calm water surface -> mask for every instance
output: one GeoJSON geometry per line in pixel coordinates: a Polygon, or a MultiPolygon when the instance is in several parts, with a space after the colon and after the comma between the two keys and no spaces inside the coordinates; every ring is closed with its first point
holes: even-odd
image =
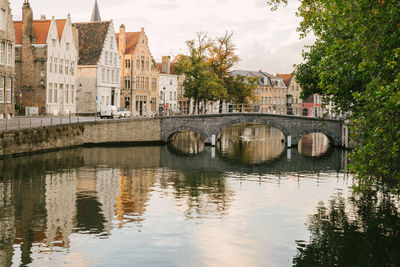
{"type": "Polygon", "coordinates": [[[170,145],[159,147],[84,148],[0,161],[0,266],[239,266],[373,266],[376,262],[383,266],[398,266],[400,246],[398,202],[393,197],[379,193],[372,193],[364,197],[353,195],[351,188],[353,182],[352,177],[346,174],[346,153],[329,147],[329,141],[322,135],[309,135],[304,138],[298,148],[287,150],[281,133],[277,129],[256,125],[241,126],[226,129],[221,135],[217,148],[206,147],[194,133],[183,133],[177,136],[170,145]]]}

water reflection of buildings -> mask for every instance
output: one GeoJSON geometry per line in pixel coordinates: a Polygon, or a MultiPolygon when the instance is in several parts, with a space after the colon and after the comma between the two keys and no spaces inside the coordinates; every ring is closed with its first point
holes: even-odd
{"type": "Polygon", "coordinates": [[[325,153],[329,148],[329,140],[324,134],[320,133],[311,133],[301,138],[301,139],[298,145],[299,152],[304,155],[314,157],[319,156],[325,153]]]}
{"type": "Polygon", "coordinates": [[[204,151],[204,145],[205,147],[204,141],[200,135],[194,132],[188,131],[184,131],[186,132],[180,132],[174,135],[174,136],[170,145],[176,150],[181,153],[190,155],[195,154],[197,154],[203,151],[204,151]]]}
{"type": "Polygon", "coordinates": [[[119,222],[118,226],[122,228],[125,224],[134,222],[140,224],[143,220],[142,216],[146,211],[146,203],[149,201],[150,197],[149,193],[156,181],[156,170],[152,169],[140,169],[134,170],[127,169],[121,170],[119,191],[116,200],[116,211],[117,219],[119,222]]]}
{"type": "Polygon", "coordinates": [[[13,251],[13,242],[15,237],[14,228],[14,210],[12,198],[12,186],[11,182],[6,182],[4,183],[0,183],[0,266],[11,266],[12,255],[13,251]]]}
{"type": "Polygon", "coordinates": [[[222,131],[220,135],[220,143],[219,147],[223,155],[232,158],[239,159],[244,162],[254,164],[261,163],[279,157],[282,153],[284,149],[284,137],[282,133],[279,129],[263,125],[236,125],[222,131]]]}

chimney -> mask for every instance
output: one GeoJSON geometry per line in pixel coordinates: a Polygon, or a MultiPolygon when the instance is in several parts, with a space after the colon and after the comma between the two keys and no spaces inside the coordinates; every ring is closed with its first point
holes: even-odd
{"type": "Polygon", "coordinates": [[[43,14],[42,14],[40,19],[41,21],[45,21],[46,20],[46,16],[43,14]]]}
{"type": "Polygon", "coordinates": [[[142,27],[141,30],[141,32],[144,32],[144,27],[142,27]]]}
{"type": "Polygon", "coordinates": [[[29,42],[31,42],[32,43],[35,36],[34,37],[33,20],[33,12],[31,8],[30,4],[28,0],[25,0],[25,1],[22,8],[22,22],[23,38],[26,42],[29,38],[29,42]]]}
{"type": "Polygon", "coordinates": [[[163,73],[170,74],[170,56],[162,56],[162,70],[161,72],[163,73]]]}
{"type": "Polygon", "coordinates": [[[119,41],[118,39],[119,45],[119,50],[121,54],[125,54],[126,50],[126,36],[125,25],[121,23],[119,35],[119,41]]]}

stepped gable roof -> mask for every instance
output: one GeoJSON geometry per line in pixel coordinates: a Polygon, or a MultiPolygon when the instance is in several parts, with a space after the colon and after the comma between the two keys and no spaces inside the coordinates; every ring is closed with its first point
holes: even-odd
{"type": "MultiPolygon", "coordinates": [[[[51,24],[51,20],[34,20],[33,23],[33,27],[35,35],[36,40],[34,44],[46,44],[46,42],[49,31],[51,24]]],[[[16,44],[22,44],[22,21],[14,21],[15,34],[16,40],[16,44]]],[[[66,22],[66,19],[62,19],[58,20],[55,20],[56,22],[59,40],[61,40],[61,39],[66,22]]]]}
{"type": "Polygon", "coordinates": [[[94,22],[74,23],[73,25],[77,28],[79,35],[79,54],[80,56],[78,64],[81,65],[97,65],[103,50],[104,44],[109,28],[111,21],[102,21],[100,22],[94,22]]]}
{"type": "MultiPolygon", "coordinates": [[[[140,38],[142,32],[127,32],[125,33],[126,37],[126,54],[133,54],[136,48],[138,42],[140,38]]],[[[118,41],[119,38],[119,33],[116,33],[116,37],[118,41]]],[[[119,47],[119,42],[117,42],[118,44],[119,47]]]]}
{"type": "Polygon", "coordinates": [[[292,77],[292,75],[290,74],[278,74],[275,76],[277,76],[283,79],[284,82],[287,87],[289,87],[292,77]]]}

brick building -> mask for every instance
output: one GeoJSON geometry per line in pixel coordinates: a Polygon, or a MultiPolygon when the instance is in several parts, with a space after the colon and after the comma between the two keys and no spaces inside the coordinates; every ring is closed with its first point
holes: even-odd
{"type": "Polygon", "coordinates": [[[155,62],[151,54],[148,42],[148,38],[144,31],[143,27],[140,32],[126,32],[124,24],[120,26],[120,32],[116,36],[118,40],[118,48],[121,61],[121,106],[125,107],[131,111],[133,115],[144,116],[152,116],[158,113],[159,101],[159,72],[155,62]]]}
{"type": "Polygon", "coordinates": [[[13,90],[15,78],[15,62],[14,58],[15,54],[15,34],[13,24],[12,16],[10,8],[10,4],[8,0],[0,0],[0,119],[7,118],[5,117],[11,118],[14,114],[14,103],[13,90]]]}
{"type": "Polygon", "coordinates": [[[56,20],[54,18],[47,20],[43,15],[40,20],[33,20],[33,13],[29,1],[25,0],[22,9],[22,21],[14,21],[16,41],[15,63],[16,67],[16,79],[15,94],[19,95],[17,103],[23,108],[32,107],[40,114],[50,113],[55,115],[60,114],[76,113],[76,64],[79,56],[75,42],[73,30],[69,14],[66,19],[56,20]]]}

